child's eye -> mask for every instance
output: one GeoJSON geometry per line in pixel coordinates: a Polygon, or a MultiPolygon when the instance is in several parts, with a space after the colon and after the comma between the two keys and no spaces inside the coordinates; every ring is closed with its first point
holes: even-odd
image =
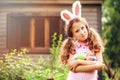
{"type": "Polygon", "coordinates": [[[80,31],[78,30],[75,31],[76,33],[80,31]]]}
{"type": "Polygon", "coordinates": [[[84,27],[84,26],[82,26],[81,28],[83,31],[84,27]]]}

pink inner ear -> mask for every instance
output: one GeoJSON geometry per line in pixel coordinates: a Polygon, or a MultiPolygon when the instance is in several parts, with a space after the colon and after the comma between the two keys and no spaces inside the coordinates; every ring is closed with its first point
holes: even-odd
{"type": "Polygon", "coordinates": [[[63,14],[63,15],[65,18],[66,19],[69,21],[70,20],[70,16],[68,14],[64,13],[63,14]]]}
{"type": "Polygon", "coordinates": [[[77,3],[75,10],[75,15],[79,15],[79,5],[77,3]]]}

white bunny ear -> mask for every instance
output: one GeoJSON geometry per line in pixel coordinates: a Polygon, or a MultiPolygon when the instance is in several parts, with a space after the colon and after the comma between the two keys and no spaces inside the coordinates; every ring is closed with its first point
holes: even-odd
{"type": "Polygon", "coordinates": [[[72,15],[71,12],[67,11],[69,10],[64,10],[62,11],[61,12],[61,19],[62,19],[68,24],[71,19],[72,19],[72,15]]]}
{"type": "Polygon", "coordinates": [[[72,8],[73,14],[74,16],[80,18],[81,16],[81,6],[80,1],[75,1],[73,4],[72,8]]]}

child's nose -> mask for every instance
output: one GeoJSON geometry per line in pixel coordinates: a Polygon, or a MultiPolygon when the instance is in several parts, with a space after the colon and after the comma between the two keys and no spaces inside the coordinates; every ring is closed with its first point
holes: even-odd
{"type": "Polygon", "coordinates": [[[81,30],[80,33],[82,36],[84,33],[84,31],[81,30]]]}

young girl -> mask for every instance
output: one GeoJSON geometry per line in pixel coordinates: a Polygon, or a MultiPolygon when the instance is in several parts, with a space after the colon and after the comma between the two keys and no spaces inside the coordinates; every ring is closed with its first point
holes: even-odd
{"type": "Polygon", "coordinates": [[[60,54],[62,63],[64,64],[68,64],[70,70],[68,76],[67,80],[97,80],[97,71],[102,69],[104,66],[102,56],[102,52],[104,51],[104,47],[103,47],[101,38],[100,37],[96,31],[94,29],[90,28],[88,24],[85,19],[81,17],[81,6],[79,1],[76,1],[73,5],[73,14],[72,14],[68,11],[67,10],[63,10],[61,13],[61,17],[65,22],[66,20],[67,25],[65,29],[66,33],[68,37],[66,40],[64,40],[62,45],[60,54]]]}

